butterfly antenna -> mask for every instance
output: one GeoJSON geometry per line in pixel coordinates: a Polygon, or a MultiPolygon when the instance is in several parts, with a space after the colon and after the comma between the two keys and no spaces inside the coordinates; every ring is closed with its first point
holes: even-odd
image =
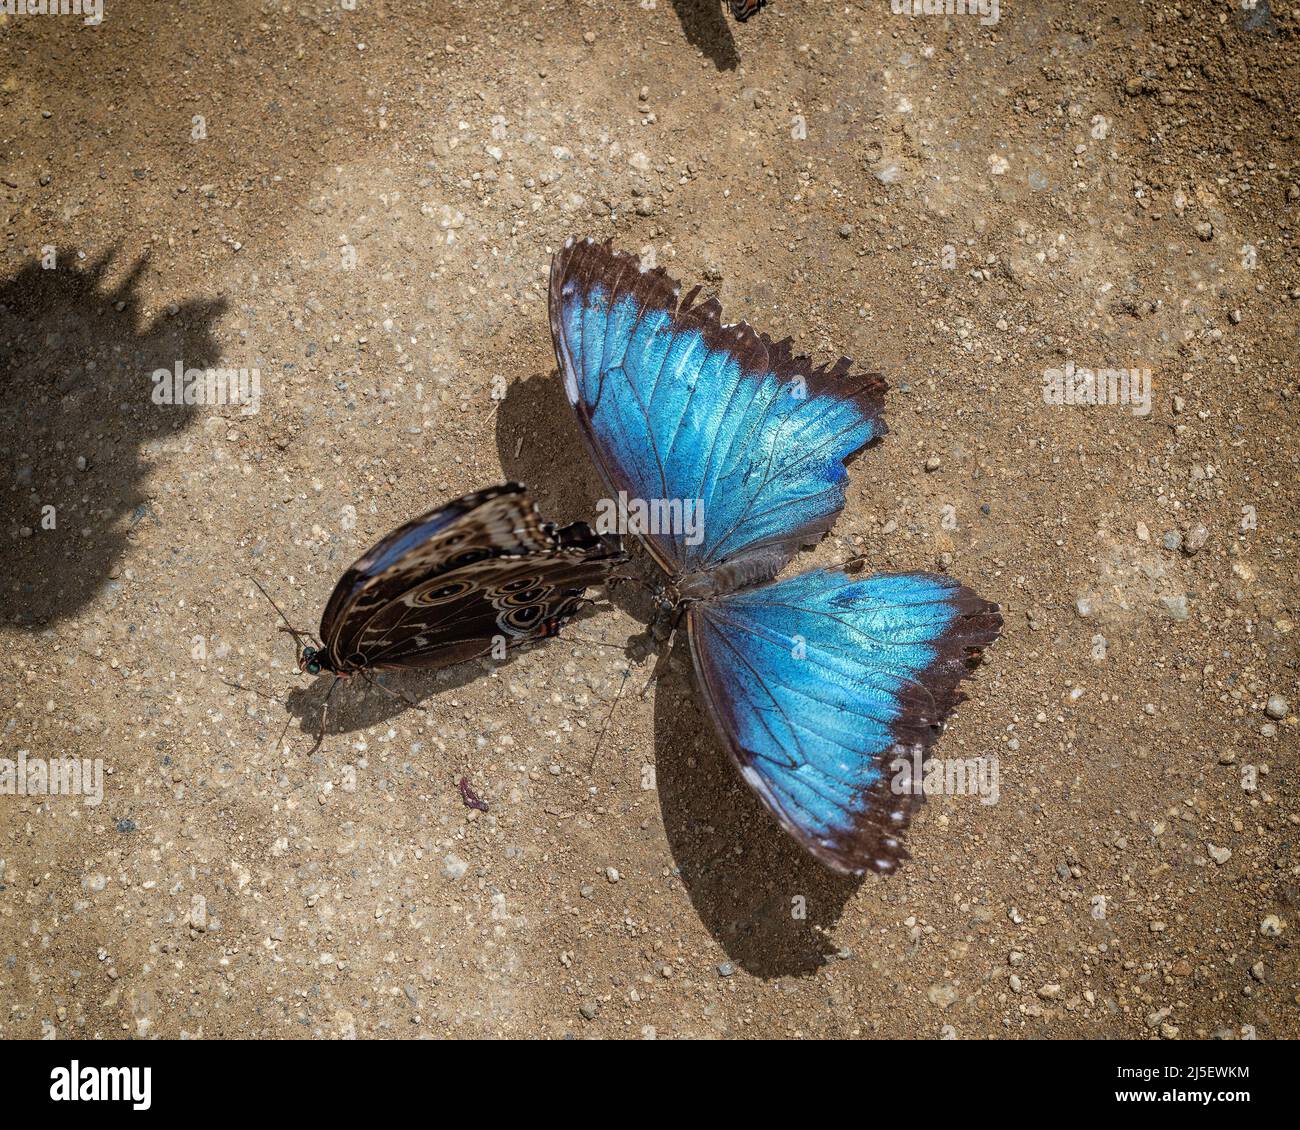
{"type": "Polygon", "coordinates": [[[255,585],[276,611],[284,622],[282,630],[286,630],[292,634],[298,646],[302,648],[304,639],[315,639],[310,634],[294,627],[280,607],[256,578],[251,578],[255,585]]]}
{"type": "Polygon", "coordinates": [[[588,767],[588,772],[593,771],[595,766],[601,745],[630,675],[630,669],[625,667],[622,673],[622,682],[605,720],[600,733],[588,767]]]}
{"type": "Polygon", "coordinates": [[[221,681],[226,685],[232,688],[243,691],[249,691],[270,702],[283,706],[284,704],[281,700],[260,690],[255,687],[248,686],[222,678],[221,681]]]}

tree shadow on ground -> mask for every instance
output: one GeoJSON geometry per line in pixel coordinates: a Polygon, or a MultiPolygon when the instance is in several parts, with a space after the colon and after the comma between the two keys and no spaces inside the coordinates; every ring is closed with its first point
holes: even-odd
{"type": "Polygon", "coordinates": [[[222,299],[194,299],[144,322],[138,290],[148,259],[140,257],[115,285],[110,284],[114,253],[83,264],[75,251],[60,249],[50,270],[35,260],[0,284],[0,382],[6,410],[0,417],[0,535],[9,540],[8,571],[0,586],[0,621],[35,629],[79,614],[116,571],[140,522],[157,521],[142,483],[150,469],[149,445],[174,435],[195,422],[196,406],[154,404],[152,372],[179,362],[203,368],[214,363],[219,349],[211,331],[226,306],[222,299]]]}

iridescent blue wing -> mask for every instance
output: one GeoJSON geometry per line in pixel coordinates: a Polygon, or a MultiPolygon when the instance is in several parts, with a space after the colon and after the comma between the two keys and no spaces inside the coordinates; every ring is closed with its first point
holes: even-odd
{"type": "Polygon", "coordinates": [[[553,260],[550,285],[550,317],[557,358],[586,442],[610,492],[649,502],[700,502],[702,537],[679,530],[642,535],[650,553],[670,576],[727,568],[727,587],[768,579],[801,547],[814,543],[829,529],[844,503],[846,458],[886,431],[882,418],[885,382],[879,375],[854,372],[849,359],[818,368],[792,353],[790,341],[776,343],[744,323],[724,326],[717,300],[696,303],[698,288],[679,301],[680,287],[660,269],[644,270],[637,258],[590,241],[569,241],[553,260]]]}
{"type": "Polygon", "coordinates": [[[687,625],[696,674],[708,708],[741,774],[789,833],[821,861],[841,873],[889,872],[907,855],[900,840],[918,796],[896,791],[890,781],[909,777],[895,762],[922,763],[951,710],[962,698],[957,689],[975,652],[993,642],[1002,623],[997,607],[945,577],[921,573],[856,577],[844,571],[817,570],[690,605],[687,625]]]}

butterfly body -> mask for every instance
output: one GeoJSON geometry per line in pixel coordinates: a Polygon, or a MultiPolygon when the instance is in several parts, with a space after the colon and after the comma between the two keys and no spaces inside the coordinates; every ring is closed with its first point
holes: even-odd
{"type": "Polygon", "coordinates": [[[776,578],[797,552],[824,537],[845,504],[846,462],[883,434],[884,378],[858,371],[848,359],[819,367],[744,323],[725,324],[717,300],[700,301],[698,287],[683,297],[675,280],[606,244],[570,240],[552,261],[550,322],[566,393],[592,456],[610,491],[659,504],[695,502],[703,517],[693,538],[678,530],[636,531],[662,573],[652,631],[658,640],[684,628],[702,700],[740,774],[789,833],[822,862],[841,872],[891,871],[906,854],[900,839],[916,795],[894,789],[893,762],[927,755],[955,703],[970,661],[998,636],[998,609],[948,578],[921,573],[857,577],[851,567],[776,578]]]}

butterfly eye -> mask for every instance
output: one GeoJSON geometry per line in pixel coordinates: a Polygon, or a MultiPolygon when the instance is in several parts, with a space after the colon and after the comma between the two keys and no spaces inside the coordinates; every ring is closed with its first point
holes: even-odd
{"type": "Polygon", "coordinates": [[[522,590],[531,588],[535,584],[536,578],[530,577],[519,579],[508,583],[500,587],[499,592],[507,594],[518,592],[522,590]]]}

